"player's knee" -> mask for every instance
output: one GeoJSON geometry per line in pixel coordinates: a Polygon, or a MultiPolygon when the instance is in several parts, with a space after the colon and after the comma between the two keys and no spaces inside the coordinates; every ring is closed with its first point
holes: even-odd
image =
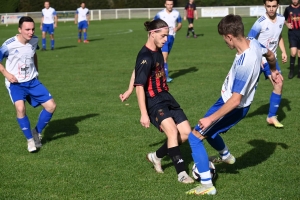
{"type": "Polygon", "coordinates": [[[18,118],[21,118],[25,116],[26,112],[25,105],[23,105],[15,104],[16,112],[18,118]]]}
{"type": "Polygon", "coordinates": [[[43,106],[48,112],[53,113],[56,109],[56,104],[54,100],[52,99],[51,99],[47,101],[43,106]]]}

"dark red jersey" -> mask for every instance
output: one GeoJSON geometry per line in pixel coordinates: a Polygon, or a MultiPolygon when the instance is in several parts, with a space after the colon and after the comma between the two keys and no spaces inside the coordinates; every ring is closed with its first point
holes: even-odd
{"type": "Polygon", "coordinates": [[[149,49],[145,46],[143,46],[143,47],[138,54],[136,61],[135,70],[135,77],[134,86],[138,86],[140,85],[144,86],[144,89],[147,97],[153,97],[157,95],[159,93],[164,91],[168,91],[168,87],[166,82],[166,78],[164,70],[164,61],[162,53],[160,49],[156,51],[153,51],[149,49]]]}
{"type": "Polygon", "coordinates": [[[284,16],[286,21],[288,21],[288,23],[292,23],[293,28],[288,30],[291,31],[300,31],[300,5],[299,5],[296,7],[294,7],[290,5],[291,6],[289,6],[285,9],[284,16]]]}
{"type": "Polygon", "coordinates": [[[187,11],[187,16],[185,17],[190,18],[194,18],[194,11],[196,10],[196,6],[195,3],[189,4],[191,3],[187,3],[187,5],[185,7],[186,13],[187,11]]]}

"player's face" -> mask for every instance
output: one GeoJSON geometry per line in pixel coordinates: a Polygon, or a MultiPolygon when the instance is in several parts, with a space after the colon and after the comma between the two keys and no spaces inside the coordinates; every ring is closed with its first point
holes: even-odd
{"type": "Polygon", "coordinates": [[[44,5],[44,6],[47,10],[50,6],[49,2],[45,2],[44,5]]]}
{"type": "Polygon", "coordinates": [[[33,22],[23,22],[23,23],[21,27],[21,28],[18,29],[20,34],[21,38],[25,40],[23,41],[28,41],[33,37],[35,29],[35,26],[33,22]]]}
{"type": "Polygon", "coordinates": [[[278,7],[278,2],[276,1],[266,1],[265,6],[266,12],[269,17],[272,18],[276,16],[276,14],[278,7]]]}
{"type": "Polygon", "coordinates": [[[292,0],[292,4],[295,6],[297,6],[299,2],[299,0],[292,0]]]}
{"type": "Polygon", "coordinates": [[[85,7],[85,3],[82,3],[81,6],[84,10],[85,7]]]}
{"type": "Polygon", "coordinates": [[[225,42],[230,49],[234,49],[236,47],[234,47],[232,38],[234,38],[230,35],[223,35],[223,38],[225,42]]]}
{"type": "Polygon", "coordinates": [[[157,48],[162,48],[162,47],[167,40],[168,32],[169,34],[169,30],[170,29],[166,28],[158,32],[154,32],[153,35],[154,33],[154,42],[157,48]]]}
{"type": "Polygon", "coordinates": [[[172,12],[173,6],[173,1],[167,1],[165,2],[165,6],[167,10],[167,11],[172,12]]]}

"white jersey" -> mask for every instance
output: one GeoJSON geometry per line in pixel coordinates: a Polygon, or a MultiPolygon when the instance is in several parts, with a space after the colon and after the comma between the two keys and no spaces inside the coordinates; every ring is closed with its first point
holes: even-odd
{"type": "Polygon", "coordinates": [[[281,14],[276,14],[276,21],[272,22],[269,18],[266,13],[264,15],[257,19],[257,20],[252,27],[248,35],[248,37],[252,37],[257,39],[257,40],[271,51],[276,55],[276,51],[279,43],[279,39],[284,25],[285,20],[284,16],[280,15],[281,14]]]}
{"type": "MultiPolygon", "coordinates": [[[[31,80],[38,76],[38,73],[35,66],[34,61],[34,55],[36,50],[38,46],[38,37],[34,36],[33,37],[28,43],[24,45],[18,41],[17,36],[15,36],[11,38],[7,40],[6,40],[0,48],[0,61],[1,63],[4,58],[6,58],[6,64],[5,66],[7,71],[16,77],[19,83],[26,82],[31,80]]],[[[5,82],[8,86],[9,82],[6,78],[5,82]]]]}
{"type": "Polygon", "coordinates": [[[89,15],[89,10],[88,8],[84,8],[84,9],[81,7],[77,9],[76,13],[78,16],[78,23],[82,21],[87,21],[87,15],[89,15]]]}
{"type": "Polygon", "coordinates": [[[159,19],[163,20],[168,24],[169,28],[169,35],[175,35],[174,28],[175,28],[177,23],[181,23],[182,21],[182,19],[179,12],[178,11],[173,9],[171,13],[168,13],[166,9],[161,10],[163,11],[158,12],[154,19],[159,19]]]}
{"type": "Polygon", "coordinates": [[[54,8],[50,7],[48,9],[44,8],[43,10],[42,8],[42,15],[44,19],[43,20],[43,24],[53,24],[54,22],[54,16],[56,16],[56,12],[54,8]]]}
{"type": "Polygon", "coordinates": [[[261,45],[257,40],[253,38],[249,38],[250,40],[249,48],[241,54],[236,56],[232,66],[224,82],[222,87],[221,94],[222,98],[225,103],[231,98],[233,92],[243,95],[242,99],[238,107],[240,108],[249,106],[252,102],[254,97],[255,91],[260,73],[260,68],[262,56],[268,52],[268,49],[261,45]]]}

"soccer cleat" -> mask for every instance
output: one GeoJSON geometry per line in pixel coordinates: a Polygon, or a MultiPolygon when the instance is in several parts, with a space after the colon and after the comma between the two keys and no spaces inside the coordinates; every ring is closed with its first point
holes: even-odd
{"type": "Polygon", "coordinates": [[[28,140],[27,141],[28,147],[28,151],[31,152],[33,152],[37,150],[35,144],[34,139],[32,138],[28,140]]]}
{"type": "Polygon", "coordinates": [[[178,176],[178,181],[186,184],[193,183],[194,183],[194,180],[185,172],[187,171],[183,171],[179,173],[178,176]]]}
{"type": "Polygon", "coordinates": [[[191,195],[215,195],[216,193],[217,192],[215,187],[213,186],[206,186],[201,184],[196,187],[186,192],[186,194],[191,195]]]}
{"type": "Polygon", "coordinates": [[[81,43],[81,39],[78,39],[78,43],[81,43]]]}
{"type": "Polygon", "coordinates": [[[42,141],[42,137],[41,134],[38,133],[34,127],[31,132],[32,132],[32,134],[35,145],[36,148],[40,148],[42,146],[41,139],[42,141]]]}
{"type": "Polygon", "coordinates": [[[273,117],[268,117],[266,120],[269,125],[273,125],[277,128],[283,128],[284,125],[280,123],[277,119],[277,116],[271,116],[273,117]]]}
{"type": "Polygon", "coordinates": [[[236,160],[234,156],[231,154],[227,157],[227,158],[223,160],[219,155],[215,156],[211,156],[209,157],[209,161],[211,161],[213,163],[223,163],[221,162],[229,164],[234,164],[236,160]]]}
{"type": "Polygon", "coordinates": [[[294,76],[293,71],[295,70],[290,70],[288,76],[289,79],[292,79],[294,76]]]}
{"type": "Polygon", "coordinates": [[[186,36],[186,38],[190,38],[190,36],[186,36]]]}
{"type": "Polygon", "coordinates": [[[54,50],[54,47],[51,47],[51,50],[54,50]]]}
{"type": "Polygon", "coordinates": [[[195,38],[197,38],[197,35],[192,36],[195,38]]]}
{"type": "Polygon", "coordinates": [[[167,77],[167,81],[168,83],[172,81],[173,79],[169,77],[167,77]]]}
{"type": "Polygon", "coordinates": [[[84,40],[84,43],[89,43],[89,41],[88,40],[84,40]]]}
{"type": "Polygon", "coordinates": [[[155,152],[152,153],[148,153],[146,157],[148,161],[152,163],[157,173],[164,173],[161,166],[161,160],[159,157],[158,159],[155,152]]]}

